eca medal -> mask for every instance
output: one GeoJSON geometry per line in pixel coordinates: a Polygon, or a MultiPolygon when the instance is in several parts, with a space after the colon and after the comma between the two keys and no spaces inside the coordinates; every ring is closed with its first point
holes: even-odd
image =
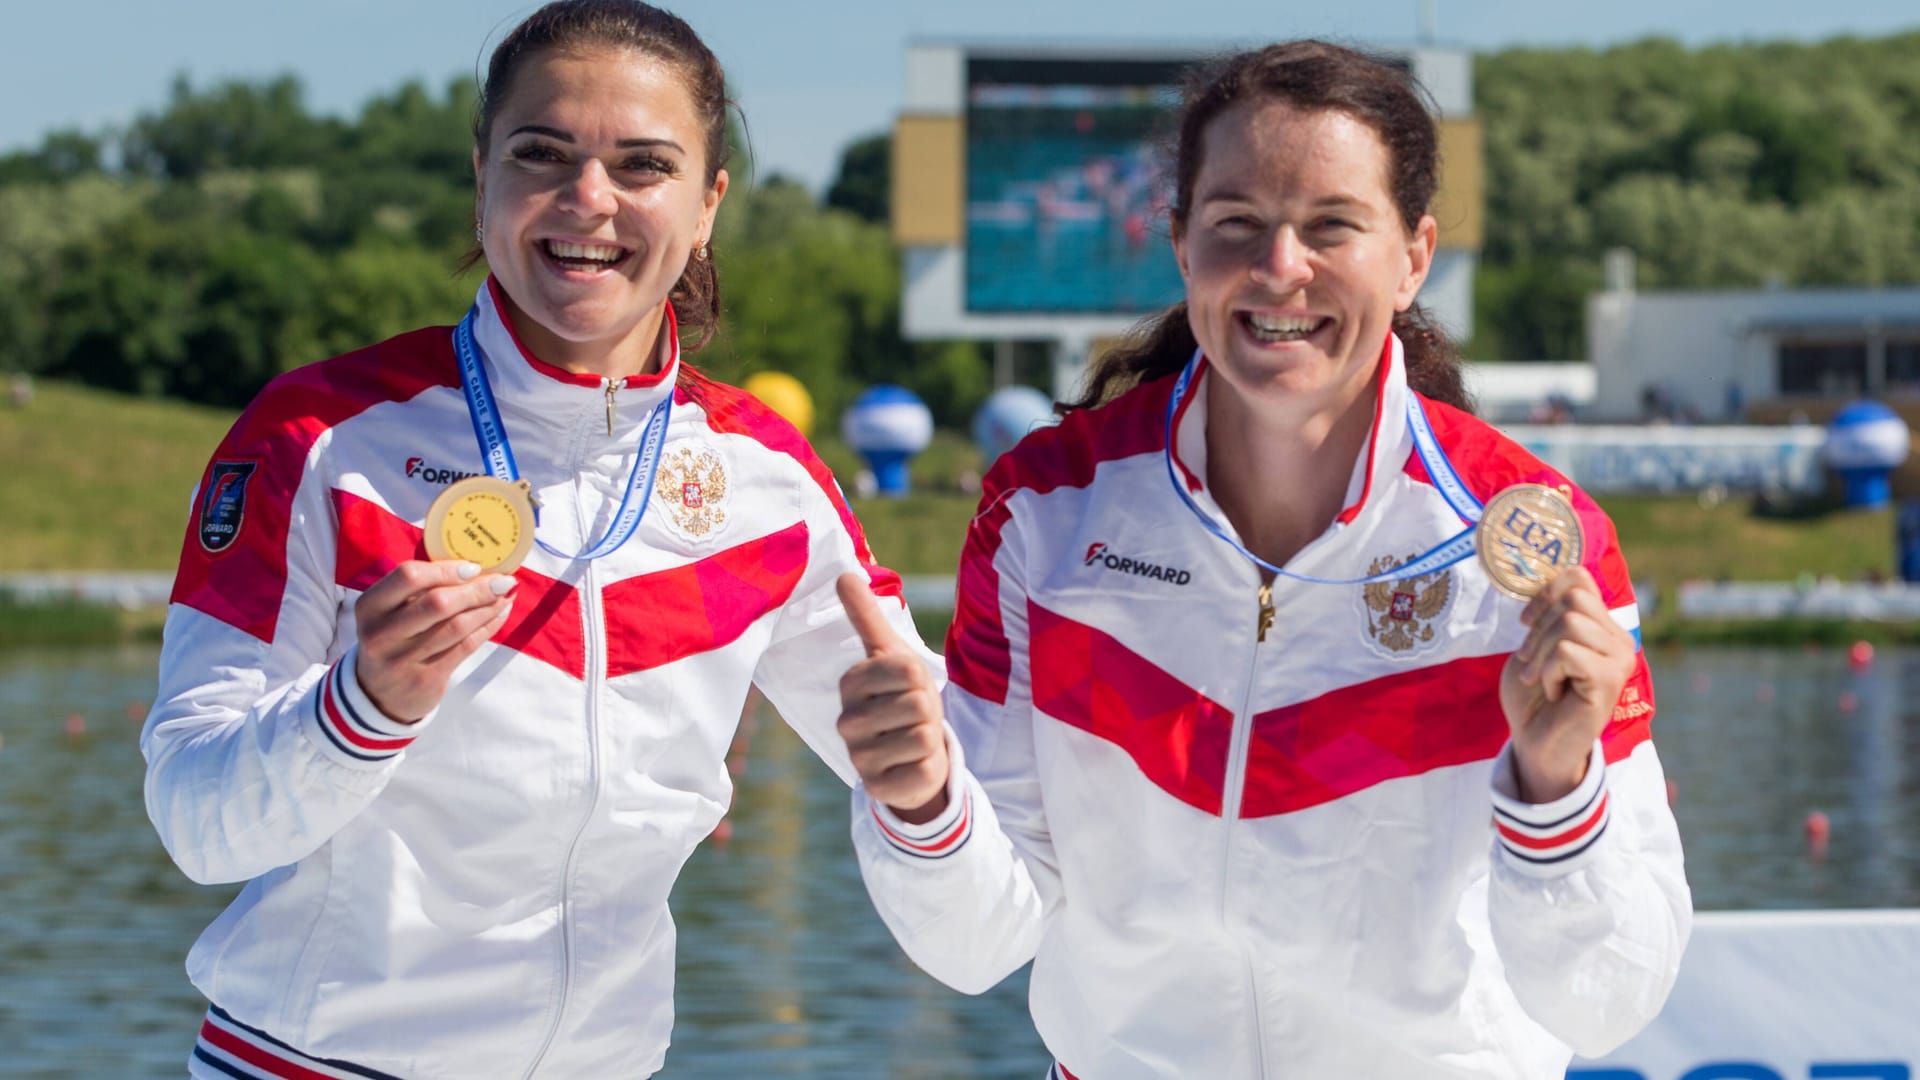
{"type": "Polygon", "coordinates": [[[1565,490],[1538,484],[1519,484],[1500,491],[1487,503],[1475,530],[1475,545],[1480,563],[1494,585],[1508,595],[1524,601],[1533,598],[1557,573],[1580,564],[1584,553],[1584,533],[1565,490]]]}
{"type": "Polygon", "coordinates": [[[484,572],[511,573],[524,561],[534,542],[535,521],[529,485],[524,481],[513,482],[490,476],[475,476],[453,483],[433,501],[425,521],[424,538],[429,556],[435,560],[456,559],[477,563],[484,572]]]}

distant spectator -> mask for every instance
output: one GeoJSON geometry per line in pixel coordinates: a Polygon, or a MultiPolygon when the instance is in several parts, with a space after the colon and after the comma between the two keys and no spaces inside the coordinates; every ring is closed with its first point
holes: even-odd
{"type": "Polygon", "coordinates": [[[1563,393],[1555,392],[1549,394],[1545,400],[1535,407],[1530,418],[1532,422],[1546,424],[1564,424],[1573,422],[1574,416],[1571,402],[1563,393]]]}
{"type": "Polygon", "coordinates": [[[1648,423],[1668,423],[1674,419],[1674,405],[1667,389],[1662,384],[1650,383],[1643,386],[1641,393],[1642,419],[1648,423]]]}

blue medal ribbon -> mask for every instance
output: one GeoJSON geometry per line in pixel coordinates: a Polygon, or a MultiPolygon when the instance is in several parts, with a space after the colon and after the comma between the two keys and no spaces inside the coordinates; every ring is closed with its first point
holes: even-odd
{"type": "MultiPolygon", "coordinates": [[[[477,304],[459,323],[453,335],[463,391],[485,469],[489,475],[511,483],[521,478],[472,330],[478,310],[477,304]]],[[[541,548],[561,560],[595,560],[620,548],[636,530],[650,500],[666,436],[673,395],[671,387],[663,401],[649,415],[641,446],[620,506],[605,535],[578,554],[563,553],[535,537],[541,548]]],[[[534,507],[536,532],[539,520],[539,507],[536,501],[534,507]]]]}
{"type": "Polygon", "coordinates": [[[1177,494],[1207,530],[1252,562],[1278,576],[1315,584],[1352,585],[1411,578],[1445,569],[1473,555],[1475,548],[1475,528],[1484,507],[1468,490],[1438,444],[1417,394],[1407,389],[1406,421],[1415,442],[1415,449],[1437,489],[1467,528],[1409,562],[1369,576],[1343,579],[1325,578],[1286,570],[1259,557],[1220,527],[1195,501],[1179,477],[1175,462],[1176,416],[1198,370],[1203,353],[1197,348],[1174,386],[1165,417],[1165,461],[1169,478],[1177,494]]]}

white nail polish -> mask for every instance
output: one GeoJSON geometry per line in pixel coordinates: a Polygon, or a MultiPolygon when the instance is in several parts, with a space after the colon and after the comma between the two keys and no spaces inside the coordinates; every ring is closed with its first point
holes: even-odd
{"type": "Polygon", "coordinates": [[[461,561],[456,564],[456,576],[463,581],[470,580],[475,577],[481,572],[481,568],[478,564],[468,561],[461,561]]]}
{"type": "Polygon", "coordinates": [[[513,590],[517,584],[517,580],[508,576],[500,576],[494,578],[488,585],[495,596],[503,596],[513,590]]]}

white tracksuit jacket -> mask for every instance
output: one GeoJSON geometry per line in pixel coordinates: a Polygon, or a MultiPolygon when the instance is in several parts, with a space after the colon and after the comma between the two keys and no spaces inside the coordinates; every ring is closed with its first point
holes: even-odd
{"type": "Polygon", "coordinates": [[[379,715],[354,679],[355,598],[405,558],[424,558],[420,523],[445,485],[482,467],[446,327],[422,330],[277,378],[240,418],[217,452],[198,495],[167,620],[156,703],[143,731],[149,814],[172,857],[194,881],[249,883],[190,951],[189,975],[214,1004],[191,1065],[196,1075],[367,1075],[344,1067],[416,1078],[643,1076],[660,1067],[670,1036],[675,935],[666,900],[681,865],[730,805],[726,756],[751,682],[845,780],[854,777],[836,730],[839,676],[864,654],[834,594],[839,573],[865,569],[901,634],[917,642],[895,575],[876,567],[833,479],[793,427],[743,392],[680,372],[676,347],[661,373],[616,384],[546,366],[520,348],[489,284],[479,291],[476,336],[521,471],[541,504],[540,539],[574,553],[605,532],[624,493],[646,417],[665,394],[678,394],[652,500],[632,540],[593,563],[557,558],[537,548],[520,571],[509,622],[460,668],[436,713],[410,727],[379,715]]]}
{"type": "MultiPolygon", "coordinates": [[[[1524,637],[1519,603],[1495,591],[1473,559],[1435,574],[1373,587],[1276,581],[1271,629],[1259,640],[1259,573],[1177,497],[1174,474],[1227,536],[1233,531],[1205,490],[1205,366],[1176,418],[1173,462],[1166,455],[1170,377],[1031,436],[992,468],[962,559],[944,702],[963,755],[943,819],[912,828],[856,792],[853,833],[870,894],[896,936],[919,966],[958,989],[978,993],[1032,959],[1031,1008],[1038,1031],[1067,1074],[1087,1080],[1189,1077],[1411,1080],[1450,1077],[1558,1080],[1572,1052],[1601,1053],[1630,1037],[1662,1007],[1692,925],[1679,841],[1649,729],[1654,697],[1644,661],[1627,685],[1581,789],[1548,806],[1516,800],[1497,689],[1501,664],[1524,637]]],[[[1427,477],[1403,419],[1408,390],[1397,341],[1388,340],[1372,438],[1352,474],[1346,511],[1287,566],[1290,572],[1347,580],[1404,563],[1462,527],[1427,477]]],[[[1564,479],[1471,415],[1429,401],[1425,409],[1450,462],[1481,501],[1512,483],[1564,479]]],[[[1617,621],[1639,633],[1632,587],[1610,523],[1586,493],[1575,491],[1591,568],[1617,621]]]]}

